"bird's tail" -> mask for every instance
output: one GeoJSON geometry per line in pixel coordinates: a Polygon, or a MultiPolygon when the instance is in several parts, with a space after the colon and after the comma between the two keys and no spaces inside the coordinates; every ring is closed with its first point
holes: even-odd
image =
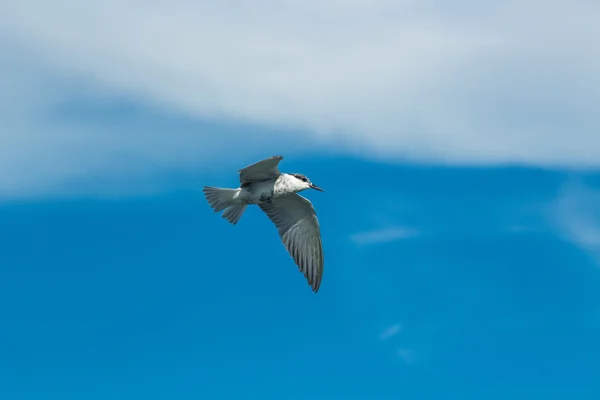
{"type": "Polygon", "coordinates": [[[237,197],[237,195],[240,191],[240,189],[231,189],[211,187],[205,186],[203,191],[208,202],[215,212],[225,210],[222,217],[228,220],[230,223],[235,225],[238,222],[246,208],[246,204],[243,204],[237,197]]]}

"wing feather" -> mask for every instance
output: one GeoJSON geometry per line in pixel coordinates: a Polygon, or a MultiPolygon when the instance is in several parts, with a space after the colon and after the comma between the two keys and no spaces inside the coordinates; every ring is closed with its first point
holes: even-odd
{"type": "Polygon", "coordinates": [[[277,227],[282,242],[293,259],[299,270],[305,277],[315,293],[318,291],[321,283],[324,266],[322,243],[319,223],[314,209],[310,201],[296,193],[276,198],[271,204],[261,204],[260,207],[277,227]]]}
{"type": "Polygon", "coordinates": [[[241,184],[264,181],[278,177],[280,174],[278,167],[279,162],[283,159],[283,156],[273,156],[248,166],[238,171],[241,184]]]}

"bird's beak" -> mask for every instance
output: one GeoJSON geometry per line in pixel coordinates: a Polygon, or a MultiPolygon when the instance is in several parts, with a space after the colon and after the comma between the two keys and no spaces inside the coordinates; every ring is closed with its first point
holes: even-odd
{"type": "Polygon", "coordinates": [[[312,187],[310,188],[323,192],[325,191],[321,188],[313,184],[312,183],[310,187],[312,187]]]}

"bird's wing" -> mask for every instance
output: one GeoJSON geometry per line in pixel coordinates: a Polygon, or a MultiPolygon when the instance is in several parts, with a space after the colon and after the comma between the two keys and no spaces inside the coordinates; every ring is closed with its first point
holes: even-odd
{"type": "Polygon", "coordinates": [[[323,251],[319,223],[314,209],[310,201],[296,193],[276,198],[271,204],[264,203],[259,205],[277,227],[282,241],[287,250],[293,258],[300,271],[304,274],[313,291],[317,292],[320,286],[324,267],[323,251]]]}
{"type": "Polygon", "coordinates": [[[238,171],[241,184],[253,182],[257,182],[275,178],[279,176],[280,172],[278,168],[278,164],[284,158],[281,156],[273,156],[248,166],[238,171]]]}

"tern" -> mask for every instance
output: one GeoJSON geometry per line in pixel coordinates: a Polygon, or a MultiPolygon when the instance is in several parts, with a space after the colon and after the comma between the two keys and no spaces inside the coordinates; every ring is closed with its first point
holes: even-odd
{"type": "Polygon", "coordinates": [[[305,175],[297,173],[281,173],[278,168],[283,156],[273,156],[239,170],[240,187],[234,189],[205,186],[203,190],[208,203],[215,212],[224,211],[222,217],[234,225],[238,222],[248,205],[258,205],[267,215],[277,228],[282,242],[298,268],[302,272],[315,293],[319,290],[322,278],[324,262],[319,223],[312,203],[297,193],[309,189],[313,189],[323,192],[321,188],[313,184],[305,175]]]}

